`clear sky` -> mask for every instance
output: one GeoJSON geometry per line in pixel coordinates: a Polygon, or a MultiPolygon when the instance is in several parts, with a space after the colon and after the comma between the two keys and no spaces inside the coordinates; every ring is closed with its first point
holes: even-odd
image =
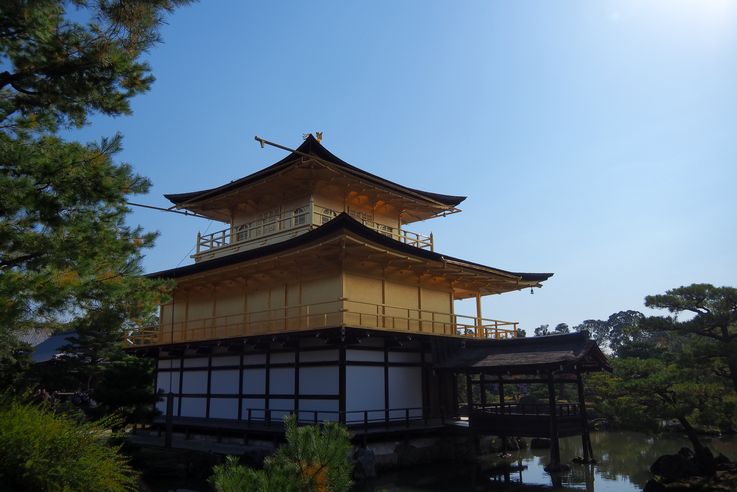
{"type": "MultiPolygon", "coordinates": [[[[484,316],[521,321],[524,328],[603,317],[622,309],[643,309],[643,296],[694,282],[737,285],[737,0],[503,1],[242,2],[204,1],[176,12],[163,30],[163,42],[148,55],[157,80],[151,92],[134,100],[132,117],[98,119],[74,136],[91,141],[118,131],[125,135],[125,151],[119,156],[154,181],[150,195],[133,200],[168,207],[162,193],[183,192],[219,185],[257,170],[284,156],[282,151],[258,148],[254,134],[296,148],[305,132],[324,131],[324,145],[341,158],[368,171],[412,187],[469,197],[462,205],[463,213],[410,226],[410,230],[435,233],[436,251],[509,270],[556,273],[542,289],[485,298],[484,316]]],[[[144,261],[147,272],[188,264],[197,231],[222,229],[221,223],[135,209],[130,221],[162,234],[144,261]]]]}

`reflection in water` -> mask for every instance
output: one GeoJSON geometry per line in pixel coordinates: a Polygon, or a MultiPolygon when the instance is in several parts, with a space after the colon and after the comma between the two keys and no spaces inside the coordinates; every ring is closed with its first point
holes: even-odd
{"type": "MultiPolygon", "coordinates": [[[[638,492],[650,478],[649,467],[660,455],[674,453],[688,444],[687,439],[674,436],[653,436],[632,432],[593,432],[591,437],[597,465],[583,465],[571,464],[571,472],[552,476],[542,469],[548,461],[548,450],[521,450],[506,461],[515,468],[505,473],[490,471],[489,467],[466,467],[455,464],[442,464],[394,473],[380,477],[372,483],[358,484],[354,490],[364,492],[392,491],[401,492],[444,491],[527,491],[551,489],[597,492],[638,492]]],[[[722,453],[733,459],[737,459],[737,438],[719,439],[706,440],[715,453],[722,453]]],[[[561,457],[564,462],[569,462],[581,453],[580,437],[561,438],[561,457]]]]}

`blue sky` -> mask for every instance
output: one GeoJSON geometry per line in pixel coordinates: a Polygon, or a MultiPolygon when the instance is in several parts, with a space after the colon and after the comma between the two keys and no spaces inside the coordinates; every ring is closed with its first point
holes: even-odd
{"type": "MultiPolygon", "coordinates": [[[[542,289],[485,298],[484,316],[521,321],[524,328],[604,317],[621,309],[641,309],[644,296],[698,281],[737,287],[737,3],[729,0],[692,0],[531,2],[510,2],[276,2],[204,1],[176,12],[163,30],[163,43],[148,54],[157,81],[151,92],[134,100],[132,117],[99,119],[73,136],[92,141],[120,130],[126,147],[119,157],[153,180],[152,193],[135,201],[168,206],[161,194],[213,187],[257,170],[284,156],[282,151],[258,148],[254,134],[296,148],[304,132],[324,131],[324,145],[348,162],[405,185],[443,193],[468,195],[461,214],[410,226],[411,231],[434,232],[437,251],[501,268],[556,274],[542,289]]],[[[222,229],[219,223],[136,209],[129,220],[162,234],[144,261],[147,271],[171,268],[187,257],[198,231],[222,229]]]]}

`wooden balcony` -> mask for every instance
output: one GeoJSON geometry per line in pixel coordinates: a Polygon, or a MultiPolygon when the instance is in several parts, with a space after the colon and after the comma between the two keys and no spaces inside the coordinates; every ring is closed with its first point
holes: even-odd
{"type": "MultiPolygon", "coordinates": [[[[332,220],[337,215],[333,213],[325,213],[317,208],[306,205],[280,216],[264,219],[203,235],[198,233],[196,243],[196,253],[192,256],[198,260],[213,256],[252,249],[276,242],[283,241],[314,229],[332,220]]],[[[422,249],[434,250],[433,237],[389,226],[357,217],[353,217],[364,225],[386,236],[406,244],[422,249]]]]}
{"type": "MultiPolygon", "coordinates": [[[[510,435],[524,437],[541,437],[548,436],[550,432],[551,408],[549,404],[522,404],[508,403],[503,405],[499,404],[473,405],[469,420],[471,429],[480,432],[501,435],[510,435]]],[[[556,417],[558,436],[561,437],[579,435],[583,430],[579,404],[573,403],[557,403],[552,407],[556,417]]]]}
{"type": "Polygon", "coordinates": [[[167,321],[156,327],[146,327],[126,334],[124,341],[126,346],[143,346],[267,335],[345,326],[397,332],[489,339],[504,339],[517,337],[518,323],[394,306],[368,303],[342,298],[334,301],[306,305],[290,306],[262,311],[200,319],[167,321]]]}

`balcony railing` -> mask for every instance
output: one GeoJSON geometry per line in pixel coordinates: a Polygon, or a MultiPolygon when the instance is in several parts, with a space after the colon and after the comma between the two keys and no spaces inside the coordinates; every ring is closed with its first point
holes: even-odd
{"type": "MultiPolygon", "coordinates": [[[[249,247],[257,247],[270,241],[282,240],[308,231],[326,223],[334,218],[338,214],[332,211],[328,212],[306,206],[295,209],[298,213],[292,211],[277,217],[267,218],[204,235],[197,233],[196,256],[201,254],[236,246],[249,247]]],[[[361,223],[390,238],[421,249],[434,250],[432,233],[428,236],[410,231],[399,229],[358,217],[354,217],[361,223]]]]}
{"type": "Polygon", "coordinates": [[[410,308],[363,302],[342,298],[334,301],[305,305],[291,306],[261,311],[182,321],[166,321],[156,328],[147,328],[126,334],[125,344],[139,346],[196,341],[215,340],[247,336],[266,335],[345,326],[400,332],[491,339],[504,339],[517,337],[518,323],[410,308]]]}

